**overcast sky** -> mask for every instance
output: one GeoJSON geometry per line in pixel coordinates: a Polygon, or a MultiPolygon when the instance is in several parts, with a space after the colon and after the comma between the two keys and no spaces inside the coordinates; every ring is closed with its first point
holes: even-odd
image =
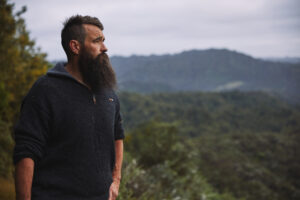
{"type": "Polygon", "coordinates": [[[27,11],[23,16],[31,36],[42,50],[48,54],[48,60],[65,59],[65,55],[60,44],[60,33],[63,21],[68,17],[75,14],[97,16],[104,25],[105,42],[110,55],[119,55],[128,56],[133,54],[140,55],[175,53],[192,49],[225,48],[238,51],[256,57],[271,57],[300,56],[300,0],[173,0],[56,0],[43,1],[39,0],[11,0],[15,5],[15,12],[20,9],[23,5],[27,6],[27,11]]]}

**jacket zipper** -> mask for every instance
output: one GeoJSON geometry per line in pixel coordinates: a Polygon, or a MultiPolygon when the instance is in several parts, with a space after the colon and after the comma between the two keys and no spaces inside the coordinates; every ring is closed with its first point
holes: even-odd
{"type": "Polygon", "coordinates": [[[95,105],[96,103],[96,98],[94,93],[92,94],[93,102],[95,105]]]}
{"type": "MultiPolygon", "coordinates": [[[[94,141],[94,148],[96,155],[96,169],[99,174],[100,172],[100,162],[101,162],[99,157],[99,153],[100,154],[98,149],[96,148],[99,146],[99,142],[98,139],[99,139],[96,133],[96,124],[95,119],[96,121],[95,117],[96,119],[95,112],[95,106],[93,110],[92,113],[92,119],[94,130],[93,129],[94,141]]],[[[93,92],[92,94],[92,99],[94,106],[96,105],[97,101],[96,100],[96,96],[93,92]]]]}

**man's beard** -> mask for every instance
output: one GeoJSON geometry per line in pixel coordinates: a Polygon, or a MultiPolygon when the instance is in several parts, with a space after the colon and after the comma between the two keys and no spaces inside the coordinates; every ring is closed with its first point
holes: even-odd
{"type": "Polygon", "coordinates": [[[79,69],[81,73],[83,81],[86,84],[90,87],[93,92],[106,88],[112,89],[116,89],[116,76],[114,71],[111,65],[108,57],[106,53],[102,53],[100,54],[95,58],[94,58],[84,49],[83,49],[79,57],[78,61],[79,69]]]}

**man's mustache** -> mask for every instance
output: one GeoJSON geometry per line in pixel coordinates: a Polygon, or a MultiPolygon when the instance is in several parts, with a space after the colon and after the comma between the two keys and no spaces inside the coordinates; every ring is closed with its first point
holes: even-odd
{"type": "Polygon", "coordinates": [[[103,53],[99,53],[101,54],[97,55],[96,59],[100,59],[107,60],[108,62],[109,58],[108,56],[105,52],[103,53]]]}

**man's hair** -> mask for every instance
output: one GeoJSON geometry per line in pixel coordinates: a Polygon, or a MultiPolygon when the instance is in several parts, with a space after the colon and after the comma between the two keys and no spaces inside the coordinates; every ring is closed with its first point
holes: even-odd
{"type": "Polygon", "coordinates": [[[74,15],[67,19],[63,24],[64,26],[61,32],[61,43],[65,52],[66,52],[67,57],[69,60],[72,56],[72,52],[69,46],[69,42],[72,40],[77,40],[82,46],[84,43],[85,37],[86,35],[85,30],[83,26],[83,24],[90,24],[99,27],[102,31],[104,28],[102,24],[99,20],[98,18],[89,16],[74,15]]]}

